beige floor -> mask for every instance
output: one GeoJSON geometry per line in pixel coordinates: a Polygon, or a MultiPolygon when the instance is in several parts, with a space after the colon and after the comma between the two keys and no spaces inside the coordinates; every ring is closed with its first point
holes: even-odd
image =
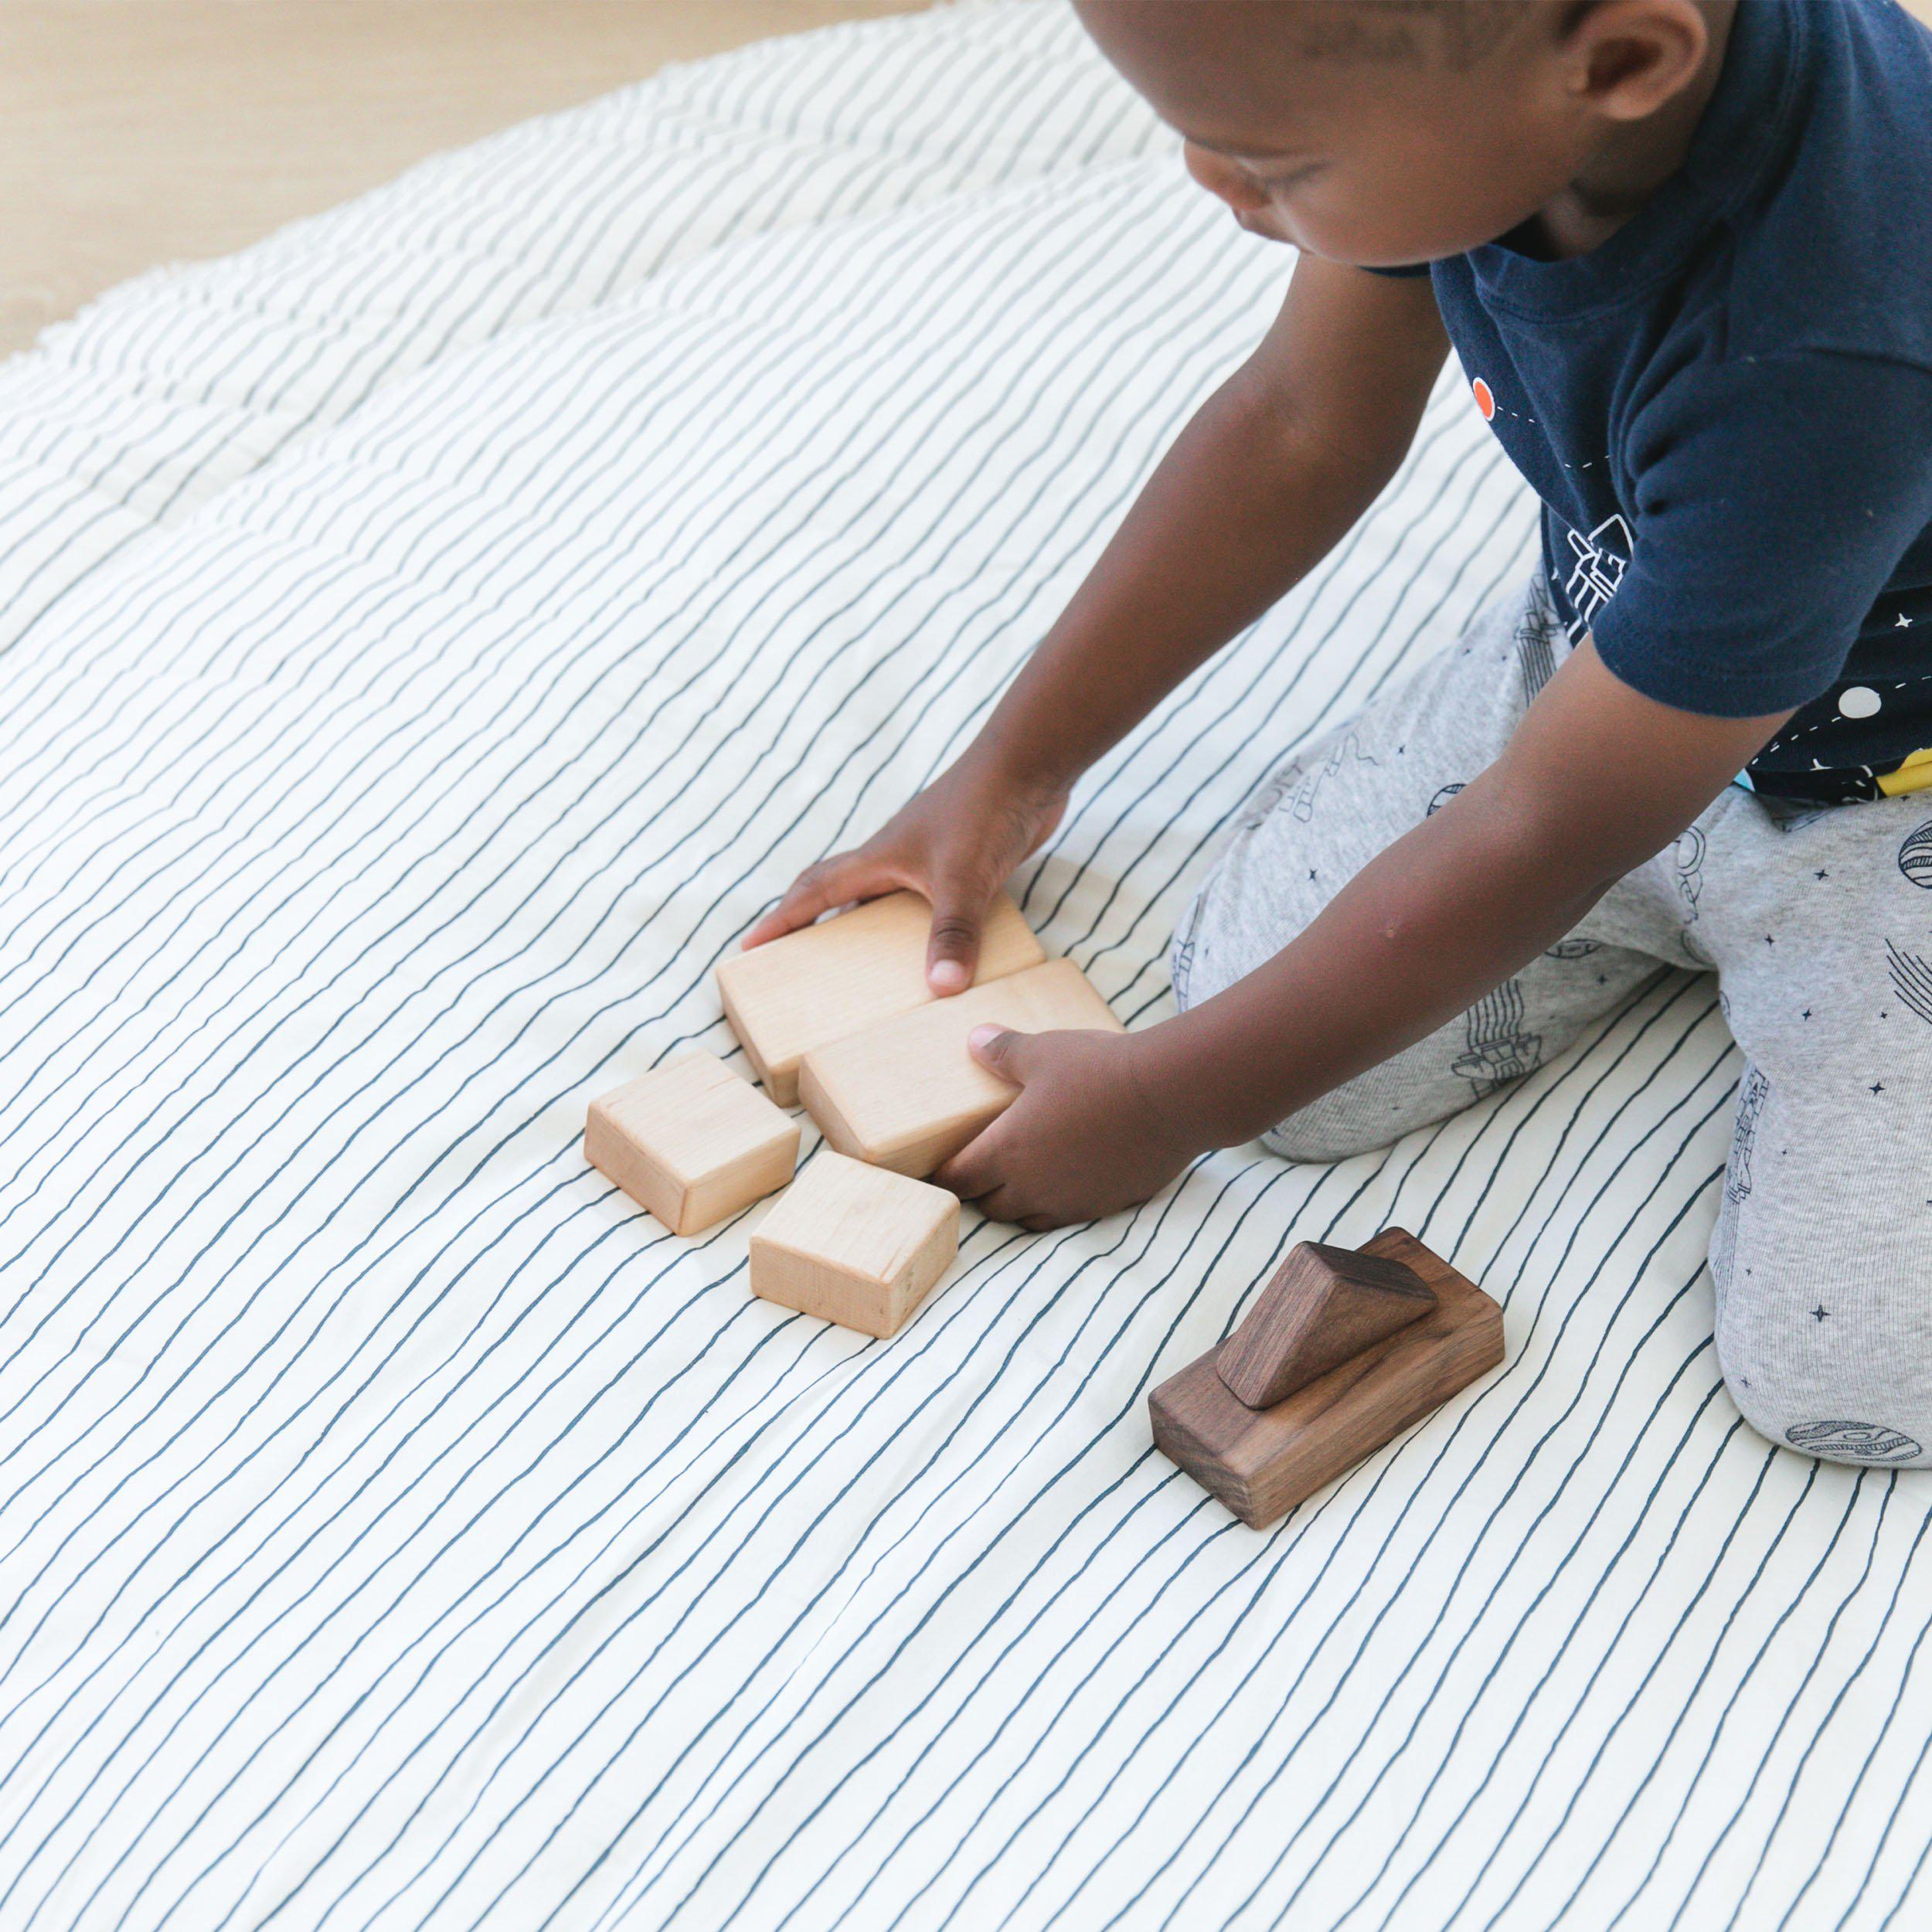
{"type": "Polygon", "coordinates": [[[926,0],[0,0],[0,355],[19,347],[100,290],[160,261],[219,255],[392,176],[416,160],[531,115],[604,93],[675,60],[835,20],[908,11],[926,0]]]}

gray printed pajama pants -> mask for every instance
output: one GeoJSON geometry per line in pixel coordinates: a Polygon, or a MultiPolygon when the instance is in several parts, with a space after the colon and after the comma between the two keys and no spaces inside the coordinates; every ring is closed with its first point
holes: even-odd
{"type": "MultiPolygon", "coordinates": [[[[1370,1150],[1457,1112],[1564,1050],[1666,966],[1716,972],[1725,1015],[1746,1057],[1730,1158],[1711,1246],[1719,1363],[1739,1409],[1762,1435],[1818,1457],[1862,1464],[1932,1467],[1932,793],[1818,809],[1781,804],[1731,787],[1675,845],[1619,883],[1573,932],[1449,1026],[1280,1124],[1264,1141],[1291,1160],[1325,1161],[1370,1150]]],[[[1300,751],[1252,798],[1176,933],[1172,960],[1177,999],[1185,1008],[1250,972],[1293,938],[1362,866],[1492,761],[1568,647],[1539,583],[1480,617],[1454,646],[1355,719],[1300,751]]]]}

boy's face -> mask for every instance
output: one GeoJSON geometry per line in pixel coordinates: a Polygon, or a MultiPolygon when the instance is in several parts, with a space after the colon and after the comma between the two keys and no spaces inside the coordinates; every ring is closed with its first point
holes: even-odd
{"type": "Polygon", "coordinates": [[[1185,138],[1187,165],[1198,182],[1226,202],[1244,229],[1335,260],[1377,267],[1413,264],[1464,251],[1515,229],[1565,189],[1587,152],[1592,127],[1568,81],[1556,10],[1536,5],[1508,15],[1494,40],[1467,63],[1443,56],[1427,19],[1395,25],[1377,42],[1382,15],[1350,12],[1358,0],[1073,0],[1083,24],[1122,74],[1185,138]]]}

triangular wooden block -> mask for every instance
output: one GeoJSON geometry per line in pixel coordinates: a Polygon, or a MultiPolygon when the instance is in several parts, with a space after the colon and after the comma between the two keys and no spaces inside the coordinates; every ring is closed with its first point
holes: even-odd
{"type": "Polygon", "coordinates": [[[1505,1359],[1502,1315],[1496,1301],[1403,1230],[1391,1227],[1374,1238],[1360,1258],[1391,1258],[1413,1270],[1436,1298],[1434,1309],[1264,1409],[1243,1405],[1222,1379],[1212,1350],[1150,1391],[1148,1403],[1154,1439],[1158,1449],[1253,1528],[1264,1528],[1420,1421],[1505,1359]]]}
{"type": "Polygon", "coordinates": [[[1305,1241],[1292,1249],[1246,1319],[1216,1352],[1215,1369],[1230,1392],[1250,1410],[1270,1407],[1317,1378],[1435,1309],[1437,1297],[1413,1269],[1393,1259],[1305,1241]]]}

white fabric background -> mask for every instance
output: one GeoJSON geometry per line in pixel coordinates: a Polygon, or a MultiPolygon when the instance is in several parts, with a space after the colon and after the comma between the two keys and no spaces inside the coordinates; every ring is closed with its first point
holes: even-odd
{"type": "MultiPolygon", "coordinates": [[[[665,1236],[580,1161],[585,1099],[694,1041],[728,1052],[709,968],[800,864],[870,826],[963,743],[1192,407],[1248,348],[1278,301],[1288,257],[1236,233],[1055,5],[1004,0],[760,47],[512,131],[226,262],[145,277],[0,369],[0,1922],[9,1927],[1876,1927],[1923,1922],[1928,1614],[1922,1478],[1811,1464],[1742,1428],[1718,1381],[1702,1264],[1736,1073],[1708,982],[1665,983],[1589,1046],[1437,1131],[1333,1170],[1224,1153],[1138,1213],[1037,1239],[968,1218],[958,1269],[905,1334],[875,1345],[750,1299],[743,1219],[689,1242],[665,1236]],[[1293,1239],[1360,1240],[1392,1220],[1411,1227],[1506,1303],[1507,1369],[1264,1536],[1243,1530],[1150,1451],[1145,1389],[1213,1342],[1293,1239]]],[[[1136,1022],[1166,1011],[1165,939],[1220,825],[1291,745],[1441,642],[1530,556],[1530,511],[1458,382],[1447,378],[1401,479],[1334,560],[1104,763],[1020,888],[1029,917],[1136,1022]]]]}

